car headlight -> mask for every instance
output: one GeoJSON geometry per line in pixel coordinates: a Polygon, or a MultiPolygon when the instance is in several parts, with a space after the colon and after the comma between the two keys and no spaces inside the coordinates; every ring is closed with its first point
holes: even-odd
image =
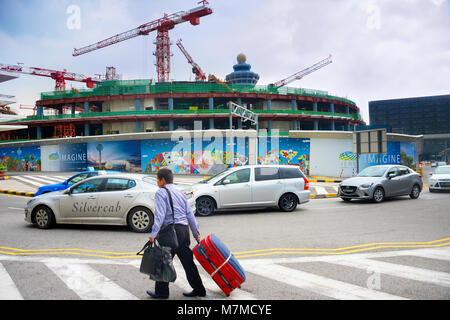
{"type": "Polygon", "coordinates": [[[370,184],[363,184],[359,187],[364,188],[369,188],[374,184],[372,183],[370,184]]]}

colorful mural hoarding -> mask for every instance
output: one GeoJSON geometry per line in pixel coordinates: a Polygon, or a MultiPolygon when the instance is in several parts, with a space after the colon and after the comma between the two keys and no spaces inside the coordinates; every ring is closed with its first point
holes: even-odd
{"type": "Polygon", "coordinates": [[[96,142],[91,142],[87,143],[87,166],[102,169],[126,172],[141,172],[141,141],[132,141],[118,141],[96,142]]]}
{"type": "Polygon", "coordinates": [[[43,171],[85,171],[88,165],[87,160],[87,143],[82,143],[78,144],[68,144],[41,146],[42,161],[42,165],[43,171]]]}
{"type": "Polygon", "coordinates": [[[41,151],[40,146],[27,146],[25,147],[1,148],[0,151],[0,161],[7,169],[7,171],[41,171],[41,151]]]}
{"type": "MultiPolygon", "coordinates": [[[[164,167],[170,168],[175,174],[214,174],[222,171],[230,166],[231,158],[231,154],[229,150],[229,139],[218,137],[214,139],[191,139],[189,138],[177,140],[159,139],[142,141],[141,147],[142,157],[142,171],[148,173],[155,172],[164,167]]],[[[244,138],[234,138],[234,151],[233,166],[243,165],[248,164],[248,139],[244,138]]]]}
{"type": "MultiPolygon", "coordinates": [[[[360,155],[359,164],[360,171],[370,166],[378,165],[378,163],[382,164],[388,164],[405,165],[415,170],[418,159],[418,156],[415,143],[388,141],[387,144],[387,153],[379,156],[377,155],[360,155]]],[[[340,167],[344,170],[344,168],[356,168],[356,155],[351,151],[346,151],[339,154],[340,167]]]]}
{"type": "Polygon", "coordinates": [[[259,138],[258,147],[258,164],[273,164],[296,165],[306,174],[309,175],[310,167],[310,139],[298,138],[281,138],[275,137],[271,138],[263,137],[259,138]]]}

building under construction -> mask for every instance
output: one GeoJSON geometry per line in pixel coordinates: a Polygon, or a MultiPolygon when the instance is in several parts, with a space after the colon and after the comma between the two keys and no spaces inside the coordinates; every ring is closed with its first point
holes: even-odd
{"type": "MultiPolygon", "coordinates": [[[[260,76],[252,71],[243,54],[239,55],[234,70],[222,81],[213,75],[207,77],[178,40],[177,44],[191,65],[196,78],[195,82],[169,82],[170,64],[170,46],[169,31],[181,23],[188,22],[196,27],[200,22],[200,18],[213,13],[207,1],[201,1],[202,5],[193,9],[168,15],[94,44],[74,50],[73,56],[79,56],[135,37],[157,32],[155,52],[158,80],[117,80],[113,73],[114,69],[110,67],[105,77],[88,77],[69,72],[35,68],[27,68],[20,65],[0,65],[2,71],[50,77],[56,81],[55,91],[41,94],[40,100],[36,102],[36,114],[25,119],[8,122],[28,126],[27,130],[20,130],[0,138],[2,140],[38,139],[163,131],[171,131],[180,128],[188,130],[194,129],[194,121],[202,121],[202,129],[230,129],[228,102],[231,101],[252,111],[258,116],[258,128],[283,132],[291,130],[323,130],[352,131],[355,125],[363,124],[358,108],[354,102],[345,98],[330,95],[324,91],[288,87],[287,85],[331,63],[331,56],[324,60],[288,78],[267,86],[256,85],[260,76]],[[88,88],[83,90],[65,90],[65,80],[84,82],[88,88]]],[[[236,116],[232,124],[233,128],[245,130],[249,125],[236,116]]]]}
{"type": "MultiPolygon", "coordinates": [[[[321,130],[352,131],[355,125],[364,124],[360,115],[359,109],[354,102],[345,98],[330,95],[324,91],[287,87],[280,87],[210,81],[186,82],[154,82],[150,80],[113,80],[98,83],[94,89],[59,91],[42,93],[40,100],[36,102],[37,114],[12,123],[29,126],[27,130],[16,131],[14,139],[43,139],[55,137],[84,136],[145,132],[168,131],[179,129],[194,130],[194,121],[202,121],[202,129],[230,129],[228,102],[232,101],[258,114],[259,129],[278,130],[283,133],[292,130],[321,130]],[[44,116],[44,110],[55,109],[55,115],[44,116]]],[[[250,125],[237,117],[233,119],[233,129],[248,129],[250,125]]],[[[255,74],[249,70],[245,71],[239,70],[240,79],[255,79],[255,74]],[[249,72],[248,77],[243,76],[243,72],[249,72]]],[[[250,66],[241,60],[236,66],[244,64],[250,66]]],[[[227,78],[233,78],[232,72],[227,78]]]]}

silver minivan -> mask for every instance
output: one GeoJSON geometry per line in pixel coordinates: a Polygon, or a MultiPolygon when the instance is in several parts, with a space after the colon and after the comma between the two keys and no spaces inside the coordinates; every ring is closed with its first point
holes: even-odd
{"type": "Polygon", "coordinates": [[[217,210],[259,207],[267,207],[278,206],[283,212],[290,212],[296,209],[298,204],[307,203],[310,199],[309,182],[301,170],[296,166],[278,165],[252,165],[244,166],[234,167],[193,185],[192,190],[196,203],[196,214],[202,216],[208,216],[212,214],[217,210]]]}

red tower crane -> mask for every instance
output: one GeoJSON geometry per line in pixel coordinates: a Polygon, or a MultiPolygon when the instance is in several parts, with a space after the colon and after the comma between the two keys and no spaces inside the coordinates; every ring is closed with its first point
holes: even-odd
{"type": "Polygon", "coordinates": [[[158,81],[162,82],[166,82],[169,80],[170,68],[170,45],[169,30],[173,29],[178,24],[186,22],[190,22],[193,26],[200,24],[200,18],[213,13],[212,9],[206,6],[209,4],[207,0],[203,0],[198,3],[203,5],[187,11],[182,11],[169,15],[165,14],[162,18],[144,24],[136,28],[113,36],[109,38],[88,46],[78,49],[74,49],[73,56],[77,56],[91,52],[111,45],[143,35],[147,35],[153,31],[157,31],[156,44],[156,50],[155,54],[157,61],[156,65],[157,67],[158,81]]]}
{"type": "Polygon", "coordinates": [[[276,88],[282,87],[294,81],[301,79],[305,76],[310,74],[326,66],[327,65],[332,63],[332,55],[330,54],[326,59],[322,60],[319,62],[287,78],[270,85],[276,88]]]}
{"type": "Polygon", "coordinates": [[[63,71],[59,71],[47,69],[32,67],[26,67],[21,64],[14,65],[4,64],[0,63],[0,70],[5,72],[18,73],[38,76],[49,77],[56,80],[55,91],[65,91],[65,81],[71,81],[84,82],[88,88],[94,88],[95,84],[102,81],[101,76],[97,75],[94,77],[88,77],[84,75],[68,72],[64,69],[63,71]]]}
{"type": "Polygon", "coordinates": [[[177,45],[193,68],[192,70],[193,72],[196,76],[196,81],[204,81],[206,80],[206,76],[198,64],[195,62],[187,51],[182,44],[182,40],[180,39],[176,42],[177,45]]]}

